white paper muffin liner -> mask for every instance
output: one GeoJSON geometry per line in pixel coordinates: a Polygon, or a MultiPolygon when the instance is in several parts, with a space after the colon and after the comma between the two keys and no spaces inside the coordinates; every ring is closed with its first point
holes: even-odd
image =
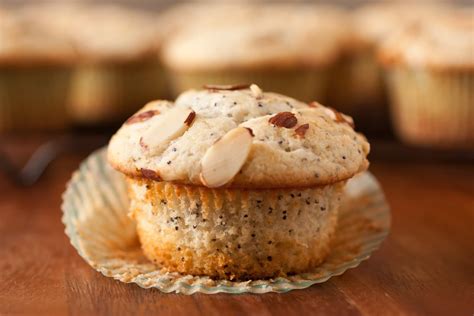
{"type": "Polygon", "coordinates": [[[380,187],[374,177],[367,172],[357,176],[348,182],[340,213],[338,227],[331,254],[323,264],[306,273],[272,279],[241,281],[214,280],[208,277],[187,275],[165,272],[145,258],[140,247],[134,223],[127,215],[128,209],[127,187],[123,175],[109,167],[106,161],[106,149],[101,149],[85,160],[74,174],[63,196],[63,222],[66,227],[65,231],[73,245],[88,264],[104,275],[126,283],[134,283],[143,288],[155,288],[167,293],[173,292],[186,294],[201,293],[211,294],[220,292],[237,294],[249,293],[285,292],[295,289],[302,289],[329,279],[359,265],[362,261],[368,259],[371,253],[378,248],[389,232],[390,222],[390,211],[380,187]]]}
{"type": "Polygon", "coordinates": [[[393,124],[396,132],[402,141],[413,145],[443,148],[474,148],[474,71],[435,71],[427,69],[411,69],[407,67],[394,67],[388,69],[386,76],[390,96],[392,100],[390,104],[393,124]]]}

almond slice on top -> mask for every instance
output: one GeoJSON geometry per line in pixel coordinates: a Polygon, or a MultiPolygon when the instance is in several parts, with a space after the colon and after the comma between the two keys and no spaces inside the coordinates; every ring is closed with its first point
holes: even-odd
{"type": "Polygon", "coordinates": [[[293,113],[289,112],[280,112],[270,118],[268,121],[275,126],[287,128],[289,129],[294,127],[297,123],[297,119],[295,115],[293,113]]]}
{"type": "Polygon", "coordinates": [[[148,110],[150,111],[146,111],[138,113],[129,118],[125,123],[127,125],[135,124],[136,123],[140,123],[145,121],[153,117],[154,116],[159,114],[159,111],[157,110],[148,110]]]}
{"type": "Polygon", "coordinates": [[[260,87],[255,84],[252,84],[250,87],[252,94],[255,98],[260,99],[263,97],[263,92],[260,87]]]}
{"type": "Polygon", "coordinates": [[[163,144],[168,143],[172,140],[182,135],[191,125],[195,117],[195,112],[188,108],[178,107],[174,107],[157,117],[153,124],[140,141],[143,145],[144,148],[153,149],[163,144]]]}
{"type": "Polygon", "coordinates": [[[218,91],[219,90],[230,90],[228,91],[239,90],[247,89],[252,85],[248,84],[241,84],[225,85],[207,84],[203,86],[205,89],[218,91]]]}
{"type": "Polygon", "coordinates": [[[208,149],[201,161],[201,171],[200,178],[202,183],[209,188],[215,188],[220,187],[230,182],[243,166],[249,154],[252,144],[253,134],[250,129],[243,127],[238,127],[228,132],[208,149]]]}
{"type": "Polygon", "coordinates": [[[345,123],[352,127],[353,128],[355,127],[354,124],[353,118],[340,112],[330,107],[324,107],[324,111],[330,118],[339,123],[345,123]]]}

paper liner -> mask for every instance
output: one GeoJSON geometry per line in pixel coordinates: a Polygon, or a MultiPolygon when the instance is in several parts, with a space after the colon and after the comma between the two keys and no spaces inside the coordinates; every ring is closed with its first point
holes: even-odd
{"type": "Polygon", "coordinates": [[[127,217],[128,201],[124,176],[108,166],[104,148],[93,154],[81,164],[80,169],[74,173],[63,196],[63,222],[66,227],[65,231],[73,245],[88,264],[103,274],[126,283],[134,283],[143,288],[156,288],[166,293],[173,292],[188,294],[199,292],[209,294],[221,292],[228,293],[252,293],[285,292],[294,289],[302,289],[329,279],[359,265],[361,261],[366,260],[374,250],[378,248],[389,232],[390,222],[390,211],[380,187],[374,177],[368,172],[358,176],[348,182],[339,219],[339,224],[331,254],[322,265],[306,273],[266,280],[252,280],[243,282],[223,280],[213,280],[208,277],[185,275],[164,272],[145,258],[141,250],[133,221],[127,217]]]}
{"type": "Polygon", "coordinates": [[[472,148],[474,143],[474,76],[472,72],[458,71],[434,71],[419,69],[411,69],[403,67],[396,67],[388,70],[387,74],[388,84],[391,100],[391,109],[395,131],[404,142],[417,145],[452,148],[472,148]]]}

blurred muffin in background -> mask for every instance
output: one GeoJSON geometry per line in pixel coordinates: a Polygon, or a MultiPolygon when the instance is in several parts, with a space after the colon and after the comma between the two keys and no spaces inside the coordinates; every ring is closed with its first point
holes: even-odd
{"type": "Polygon", "coordinates": [[[76,24],[73,33],[81,57],[80,64],[75,74],[70,103],[71,114],[76,123],[83,124],[112,123],[120,121],[127,117],[136,111],[140,105],[151,99],[166,97],[167,91],[166,82],[163,69],[158,58],[158,51],[161,39],[159,24],[153,17],[137,11],[113,6],[102,6],[88,9],[74,18],[76,24]]]}
{"type": "Polygon", "coordinates": [[[177,25],[178,30],[168,38],[163,47],[163,61],[169,72],[174,94],[188,89],[201,86],[207,83],[226,84],[236,84],[244,82],[255,82],[265,89],[276,91],[307,101],[315,99],[324,100],[329,70],[336,61],[340,53],[342,37],[340,27],[333,19],[331,13],[337,10],[329,7],[284,5],[227,5],[211,6],[207,15],[198,14],[196,19],[185,25],[177,25]]]}
{"type": "Polygon", "coordinates": [[[33,20],[11,13],[2,13],[0,20],[0,131],[25,130],[54,130],[61,129],[67,126],[69,121],[67,115],[65,106],[73,72],[73,65],[76,59],[77,55],[72,42],[56,33],[51,32],[33,20]]]}
{"type": "Polygon", "coordinates": [[[139,106],[151,99],[167,97],[166,82],[158,54],[163,34],[158,20],[154,15],[124,7],[112,5],[93,5],[62,3],[55,2],[29,6],[21,11],[25,15],[31,16],[56,32],[70,38],[74,42],[79,54],[68,104],[69,110],[74,123],[81,125],[111,124],[122,121],[137,110],[139,106]]]}
{"type": "Polygon", "coordinates": [[[337,108],[353,116],[357,121],[360,128],[365,132],[384,133],[388,131],[389,122],[386,95],[386,89],[384,84],[382,70],[376,59],[376,51],[381,42],[388,36],[405,25],[422,18],[424,16],[443,8],[436,4],[370,4],[357,9],[352,15],[347,17],[346,24],[350,24],[349,28],[352,33],[346,44],[345,53],[335,69],[330,87],[328,103],[337,108]]]}
{"type": "Polygon", "coordinates": [[[257,6],[245,3],[211,2],[179,2],[181,3],[176,3],[160,12],[159,17],[165,34],[165,38],[171,38],[183,29],[190,28],[190,23],[192,26],[203,25],[208,25],[214,23],[224,23],[230,19],[235,20],[244,18],[257,8],[255,7],[257,6]],[[182,17],[189,17],[192,16],[192,19],[187,19],[182,17]]]}
{"type": "Polygon", "coordinates": [[[398,135],[404,142],[416,145],[444,148],[474,148],[474,9],[470,9],[446,11],[442,14],[435,14],[393,35],[385,42],[380,51],[380,58],[387,70],[388,83],[391,100],[391,110],[396,131],[398,135]]]}

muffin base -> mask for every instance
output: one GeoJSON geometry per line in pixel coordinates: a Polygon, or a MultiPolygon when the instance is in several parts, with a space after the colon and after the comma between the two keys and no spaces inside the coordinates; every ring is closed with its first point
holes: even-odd
{"type": "Polygon", "coordinates": [[[391,109],[394,127],[400,139],[408,144],[444,148],[474,148],[474,73],[467,71],[434,71],[419,69],[419,70],[400,67],[388,69],[388,79],[391,101],[391,109]]]}
{"type": "Polygon", "coordinates": [[[113,123],[120,122],[135,112],[150,100],[167,98],[168,91],[164,72],[160,64],[155,61],[102,64],[87,64],[79,66],[74,76],[73,85],[69,103],[69,111],[74,122],[80,125],[93,125],[103,123],[113,123]]]}
{"type": "Polygon", "coordinates": [[[261,70],[254,70],[242,71],[232,70],[209,72],[183,72],[171,71],[170,77],[172,84],[172,88],[174,95],[178,95],[182,92],[191,89],[198,89],[207,84],[231,84],[254,83],[260,86],[263,90],[275,92],[283,94],[299,100],[308,102],[316,100],[324,103],[326,95],[328,73],[326,69],[305,69],[293,70],[263,69],[261,70]]]}
{"type": "Polygon", "coordinates": [[[137,231],[145,254],[150,260],[171,272],[207,276],[226,279],[242,279],[277,277],[305,271],[320,264],[330,252],[330,243],[336,230],[339,202],[344,186],[344,182],[317,188],[286,190],[261,190],[211,189],[138,179],[128,179],[131,202],[131,216],[137,221],[137,231]]]}
{"type": "Polygon", "coordinates": [[[0,66],[0,131],[39,130],[57,130],[65,128],[69,123],[66,109],[66,105],[72,71],[72,67],[63,67],[34,65],[26,67],[4,67],[0,66]]]}

